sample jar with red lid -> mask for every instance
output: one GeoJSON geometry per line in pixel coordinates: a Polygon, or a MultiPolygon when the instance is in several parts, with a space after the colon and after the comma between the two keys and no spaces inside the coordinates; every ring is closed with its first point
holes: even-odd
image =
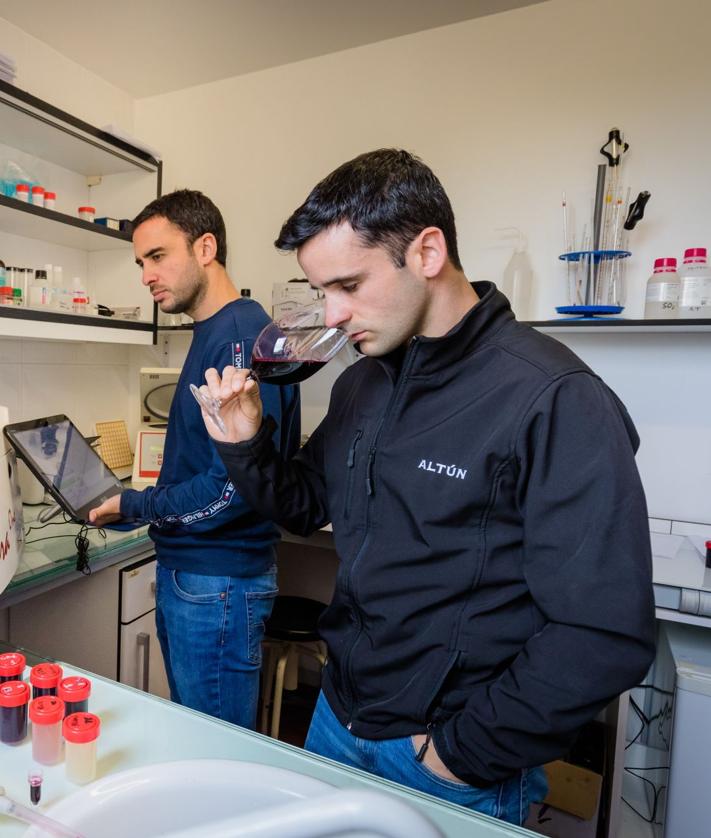
{"type": "Polygon", "coordinates": [[[26,664],[26,660],[24,655],[18,652],[7,652],[0,655],[0,683],[8,681],[21,680],[26,664]]]}
{"type": "Polygon", "coordinates": [[[51,663],[42,663],[33,667],[30,672],[30,682],[32,686],[32,698],[35,699],[41,696],[52,695],[56,696],[59,682],[62,679],[63,673],[62,667],[57,664],[51,663]]]}
{"type": "Polygon", "coordinates": [[[88,702],[91,691],[91,683],[88,678],[81,676],[70,676],[62,679],[59,683],[57,691],[57,696],[65,702],[65,717],[77,713],[86,713],[88,710],[88,702]]]}
{"type": "Polygon", "coordinates": [[[80,218],[86,221],[94,222],[96,209],[91,206],[80,206],[77,211],[80,218]]]}
{"type": "Polygon", "coordinates": [[[64,702],[60,699],[53,695],[43,695],[31,701],[29,707],[29,717],[32,724],[32,756],[34,761],[47,765],[51,765],[60,761],[62,754],[62,724],[64,716],[64,702]]]}
{"type": "Polygon", "coordinates": [[[28,705],[30,698],[30,690],[27,683],[20,681],[5,681],[0,686],[0,743],[13,744],[23,741],[27,734],[28,705]]]}
{"type": "Polygon", "coordinates": [[[74,713],[65,718],[63,724],[63,734],[66,745],[66,775],[70,782],[81,784],[90,782],[95,778],[97,761],[96,757],[97,741],[100,731],[100,718],[92,713],[74,713]]]}
{"type": "Polygon", "coordinates": [[[30,199],[30,185],[23,183],[17,183],[15,186],[15,192],[14,197],[19,200],[29,203],[30,199]]]}

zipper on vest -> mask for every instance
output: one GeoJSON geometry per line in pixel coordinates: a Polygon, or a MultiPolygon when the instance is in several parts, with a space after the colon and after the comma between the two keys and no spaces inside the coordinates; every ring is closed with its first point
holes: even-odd
{"type": "MultiPolygon", "coordinates": [[[[352,653],[362,631],[363,627],[351,581],[354,566],[368,538],[369,510],[370,504],[368,503],[365,510],[365,533],[364,538],[356,555],[356,561],[352,564],[345,581],[345,591],[350,592],[353,606],[353,612],[359,624],[353,638],[343,656],[342,668],[343,676],[343,685],[348,694],[349,700],[348,720],[346,727],[350,732],[352,724],[352,719],[357,709],[357,699],[355,686],[352,676],[352,653]]],[[[375,492],[374,473],[374,465],[377,452],[377,445],[382,429],[403,386],[409,372],[412,367],[418,346],[418,338],[414,337],[410,343],[400,375],[382,416],[373,435],[370,447],[366,469],[366,487],[368,498],[372,498],[375,492]]]]}
{"type": "Polygon", "coordinates": [[[432,733],[432,722],[428,722],[426,730],[426,736],[425,740],[415,756],[415,760],[418,762],[422,762],[429,747],[431,741],[432,733]]]}
{"type": "Polygon", "coordinates": [[[356,433],[356,434],[350,448],[347,461],[347,468],[353,468],[355,461],[355,456],[358,443],[364,433],[360,428],[356,433]]]}
{"type": "Polygon", "coordinates": [[[366,491],[368,496],[374,495],[373,467],[376,451],[375,447],[371,447],[369,453],[366,471],[366,491]]]}
{"type": "Polygon", "coordinates": [[[344,519],[349,519],[354,477],[352,471],[355,465],[356,451],[360,440],[363,435],[363,429],[358,429],[351,444],[348,455],[346,464],[349,471],[347,479],[346,491],[344,503],[344,519]]]}

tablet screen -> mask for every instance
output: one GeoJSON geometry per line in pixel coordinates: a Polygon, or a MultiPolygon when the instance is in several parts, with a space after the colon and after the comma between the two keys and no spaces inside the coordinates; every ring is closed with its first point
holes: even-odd
{"type": "Polygon", "coordinates": [[[51,486],[73,511],[81,512],[104,494],[115,494],[121,487],[120,482],[67,417],[57,416],[48,419],[6,427],[6,433],[17,446],[20,454],[30,459],[35,471],[43,475],[47,486],[51,486]]]}

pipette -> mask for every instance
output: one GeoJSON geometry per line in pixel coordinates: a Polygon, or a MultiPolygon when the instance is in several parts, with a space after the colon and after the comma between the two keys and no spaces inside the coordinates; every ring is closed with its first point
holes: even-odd
{"type": "Polygon", "coordinates": [[[61,838],[86,838],[83,834],[76,831],[47,816],[20,804],[5,795],[5,788],[0,785],[0,814],[4,814],[37,827],[44,833],[61,838]]]}
{"type": "MultiPolygon", "coordinates": [[[[566,196],[565,190],[563,191],[562,196],[563,223],[564,247],[563,252],[568,254],[571,250],[568,234],[568,214],[566,196]]],[[[570,261],[566,259],[566,286],[570,294],[570,261]]]]}

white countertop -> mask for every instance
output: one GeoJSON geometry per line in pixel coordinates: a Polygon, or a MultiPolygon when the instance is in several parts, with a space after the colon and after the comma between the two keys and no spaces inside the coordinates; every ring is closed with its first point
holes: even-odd
{"type": "MultiPolygon", "coordinates": [[[[384,780],[376,779],[364,772],[346,767],[262,735],[231,725],[122,685],[65,666],[65,674],[87,674],[92,680],[92,693],[88,709],[101,717],[102,725],[98,748],[98,779],[117,772],[154,763],[193,758],[225,758],[257,762],[303,773],[337,786],[393,793],[420,809],[438,825],[445,835],[454,838],[491,838],[498,836],[533,836],[531,832],[496,821],[384,780]]],[[[21,745],[11,746],[0,743],[0,785],[4,785],[7,795],[23,805],[30,805],[27,772],[32,765],[30,736],[21,745]]],[[[64,762],[54,766],[45,766],[40,812],[80,788],[66,781],[64,762]]],[[[20,838],[27,828],[22,823],[0,815],[0,834],[5,838],[20,838]]]]}

